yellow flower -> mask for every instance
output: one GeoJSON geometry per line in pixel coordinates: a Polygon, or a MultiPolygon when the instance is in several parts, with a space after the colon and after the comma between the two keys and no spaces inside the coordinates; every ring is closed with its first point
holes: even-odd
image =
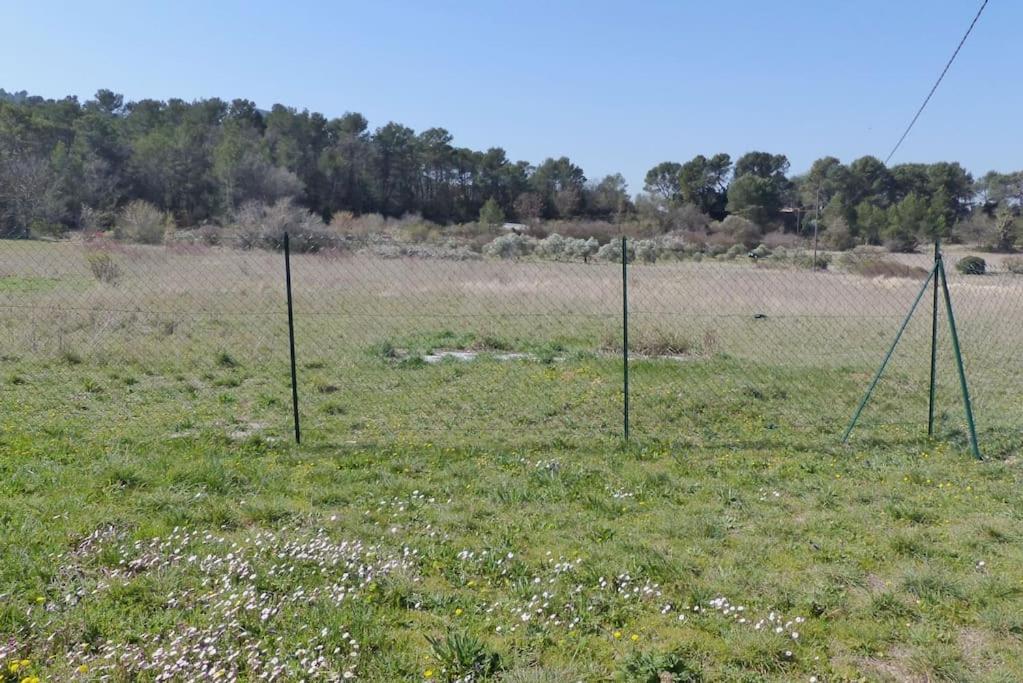
{"type": "Polygon", "coordinates": [[[429,679],[433,677],[433,673],[434,673],[432,669],[428,669],[424,671],[424,677],[429,679]]]}
{"type": "Polygon", "coordinates": [[[19,663],[22,668],[26,668],[30,666],[31,666],[31,661],[28,659],[21,659],[19,663]]]}
{"type": "Polygon", "coordinates": [[[613,637],[616,639],[620,639],[622,636],[622,635],[621,631],[614,631],[613,633],[613,637]]]}
{"type": "Polygon", "coordinates": [[[17,661],[13,661],[9,663],[8,668],[11,673],[17,673],[20,667],[19,663],[17,661]]]}
{"type": "Polygon", "coordinates": [[[87,665],[83,664],[78,667],[77,668],[78,673],[83,673],[81,674],[87,673],[89,669],[87,665]]]}
{"type": "Polygon", "coordinates": [[[454,614],[455,612],[455,616],[460,616],[463,612],[464,611],[460,608],[456,608],[454,614]]]}
{"type": "Polygon", "coordinates": [[[634,642],[638,641],[639,639],[639,635],[637,634],[632,634],[630,637],[630,639],[634,642]]]}
{"type": "Polygon", "coordinates": [[[37,596],[35,600],[37,604],[41,604],[45,602],[45,597],[43,596],[37,596]]]}

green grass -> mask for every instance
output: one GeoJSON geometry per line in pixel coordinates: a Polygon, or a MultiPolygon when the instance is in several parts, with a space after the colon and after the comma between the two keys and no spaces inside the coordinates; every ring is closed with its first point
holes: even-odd
{"type": "MultiPolygon", "coordinates": [[[[185,649],[210,637],[218,655],[189,654],[190,674],[212,676],[233,651],[240,679],[279,670],[283,680],[353,672],[361,680],[448,680],[471,673],[495,680],[656,680],[664,670],[685,681],[1019,680],[1023,675],[1023,550],[1020,533],[1019,466],[1007,445],[986,462],[973,462],[954,432],[931,444],[906,427],[870,428],[854,448],[838,447],[827,421],[794,429],[784,416],[809,407],[791,390],[814,379],[779,370],[751,377],[728,358],[679,366],[649,360],[636,364],[635,444],[618,443],[617,361],[594,353],[563,360],[447,362],[415,368],[369,350],[343,366],[312,360],[302,367],[306,432],[301,448],[290,443],[286,369],[222,349],[202,365],[11,359],[2,361],[4,413],[0,419],[0,641],[6,661],[26,659],[42,680],[150,679],[175,665],[155,652],[175,639],[185,649]],[[699,380],[704,372],[726,385],[723,402],[678,397],[678,385],[699,380]]],[[[844,401],[860,390],[859,376],[835,386],[844,401]]]]}
{"type": "Polygon", "coordinates": [[[185,680],[335,680],[348,672],[360,680],[641,681],[1023,681],[1023,506],[1020,502],[1018,334],[1011,280],[993,276],[980,283],[953,281],[985,461],[970,457],[946,335],[941,338],[937,439],[926,441],[929,318],[915,319],[848,448],[838,440],[919,282],[711,263],[633,268],[632,299],[631,444],[622,446],[619,270],[611,264],[466,263],[301,256],[294,262],[303,444],[293,445],[287,339],[278,253],[113,246],[122,279],[107,285],[92,279],[80,243],[3,243],[0,295],[0,681],[146,681],[169,675],[185,680]],[[437,350],[473,350],[476,360],[425,362],[437,350]]]}

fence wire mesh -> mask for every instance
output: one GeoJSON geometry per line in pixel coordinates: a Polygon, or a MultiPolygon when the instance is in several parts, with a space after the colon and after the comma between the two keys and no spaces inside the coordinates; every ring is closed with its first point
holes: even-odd
{"type": "MultiPolygon", "coordinates": [[[[388,258],[355,249],[291,255],[301,411],[307,439],[358,444],[411,441],[468,442],[510,446],[621,438],[623,426],[623,275],[621,250],[607,249],[599,259],[486,258],[463,251],[458,259],[419,257],[388,258]]],[[[287,313],[282,252],[187,243],[147,246],[78,237],[57,242],[0,240],[0,344],[4,366],[3,397],[61,415],[79,430],[130,429],[133,417],[145,412],[149,431],[155,414],[164,439],[211,431],[227,438],[288,437],[291,431],[287,313]]],[[[814,261],[805,250],[651,257],[626,245],[631,429],[635,440],[709,444],[836,443],[932,266],[931,253],[896,255],[861,249],[814,261]]],[[[1023,277],[1008,271],[1001,257],[989,254],[985,276],[960,274],[954,265],[967,251],[953,246],[946,253],[947,274],[981,440],[1010,445],[1023,420],[1019,353],[1023,315],[1023,277]]],[[[926,430],[930,362],[932,291],[927,290],[862,418],[853,439],[912,439],[926,430]]],[[[965,425],[946,315],[939,310],[937,345],[938,434],[963,442],[965,425]]]]}

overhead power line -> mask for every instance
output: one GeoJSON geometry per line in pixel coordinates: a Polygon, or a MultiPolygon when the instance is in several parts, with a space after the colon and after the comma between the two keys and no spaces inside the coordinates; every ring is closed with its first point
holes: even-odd
{"type": "Polygon", "coordinates": [[[938,87],[962,48],[988,3],[988,0],[983,0],[981,5],[961,40],[928,94],[900,138],[886,158],[885,162],[886,166],[908,135],[932,97],[938,87]]]}

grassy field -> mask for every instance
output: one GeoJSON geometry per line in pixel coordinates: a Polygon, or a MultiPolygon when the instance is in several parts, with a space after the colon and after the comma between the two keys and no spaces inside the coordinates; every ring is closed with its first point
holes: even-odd
{"type": "Polygon", "coordinates": [[[0,681],[133,680],[869,681],[1014,681],[1023,679],[1023,577],[1016,363],[1015,285],[1010,274],[952,281],[987,459],[976,463],[967,451],[948,352],[941,352],[939,439],[925,440],[928,315],[915,322],[851,448],[837,438],[920,282],[710,262],[635,267],[630,284],[633,316],[632,442],[621,444],[620,270],[613,265],[403,261],[302,256],[295,263],[304,440],[292,444],[280,256],[213,249],[112,248],[121,273],[115,285],[95,281],[80,245],[0,242],[0,681]],[[446,349],[480,353],[473,361],[427,362],[428,353],[446,349]]]}

